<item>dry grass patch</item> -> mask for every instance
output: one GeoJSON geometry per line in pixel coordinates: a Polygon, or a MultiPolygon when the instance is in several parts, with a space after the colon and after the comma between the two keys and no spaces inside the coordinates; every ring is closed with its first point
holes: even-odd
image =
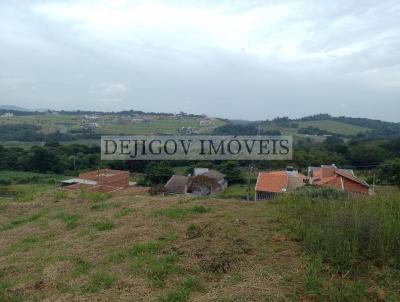
{"type": "Polygon", "coordinates": [[[7,282],[2,294],[29,297],[33,300],[98,301],[114,300],[125,301],[223,301],[228,298],[234,301],[265,301],[265,297],[272,297],[274,301],[297,301],[308,294],[303,275],[308,270],[301,256],[301,245],[288,239],[277,243],[270,239],[275,235],[281,235],[282,225],[276,221],[273,213],[274,205],[242,202],[232,200],[192,199],[184,197],[139,196],[128,191],[97,201],[82,197],[80,192],[70,194],[68,198],[55,202],[51,194],[45,195],[38,200],[34,200],[30,208],[21,209],[10,206],[2,210],[7,218],[2,225],[21,220],[15,227],[4,229],[1,233],[6,239],[0,241],[7,247],[14,246],[15,252],[11,254],[0,254],[0,282],[7,282]],[[38,213],[42,214],[37,218],[27,219],[38,213]]]}

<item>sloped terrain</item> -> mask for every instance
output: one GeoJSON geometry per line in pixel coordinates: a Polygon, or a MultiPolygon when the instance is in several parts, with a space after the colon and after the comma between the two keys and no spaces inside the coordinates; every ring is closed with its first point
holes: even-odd
{"type": "MultiPolygon", "coordinates": [[[[314,261],[307,256],[301,242],[290,234],[287,227],[278,219],[277,203],[270,202],[258,203],[231,200],[205,199],[192,199],[185,197],[148,196],[145,189],[133,188],[119,194],[109,195],[80,192],[70,193],[51,189],[33,201],[27,202],[5,202],[0,208],[0,301],[211,301],[364,301],[369,296],[373,302],[379,293],[367,283],[359,288],[360,280],[353,280],[350,276],[333,274],[324,267],[316,267],[314,261]]],[[[388,288],[393,291],[393,286],[389,284],[388,288]]],[[[386,297],[390,294],[385,287],[386,297]]]]}
{"type": "Polygon", "coordinates": [[[53,301],[111,301],[115,300],[136,301],[217,301],[264,301],[268,297],[273,300],[286,300],[291,296],[303,296],[304,292],[302,284],[304,265],[300,259],[301,249],[297,243],[288,241],[279,231],[280,227],[272,221],[267,204],[246,203],[229,200],[193,200],[181,197],[154,197],[138,195],[143,193],[130,190],[119,196],[109,196],[77,193],[72,195],[49,192],[37,200],[27,203],[10,203],[1,209],[0,226],[0,276],[3,299],[53,301]]]}

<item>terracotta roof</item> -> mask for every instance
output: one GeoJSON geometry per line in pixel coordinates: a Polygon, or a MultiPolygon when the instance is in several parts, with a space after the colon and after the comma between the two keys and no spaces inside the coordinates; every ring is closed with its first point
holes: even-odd
{"type": "Polygon", "coordinates": [[[320,185],[328,183],[336,179],[338,177],[335,175],[333,176],[327,177],[320,179],[322,178],[319,178],[313,181],[313,184],[320,185]]]}
{"type": "Polygon", "coordinates": [[[165,185],[164,188],[166,193],[175,194],[185,194],[186,192],[186,188],[188,180],[188,177],[184,176],[177,175],[173,175],[165,185]]]}
{"type": "Polygon", "coordinates": [[[278,172],[261,172],[258,177],[256,187],[256,191],[266,192],[281,193],[287,190],[288,186],[288,174],[284,171],[280,171],[278,172]]]}

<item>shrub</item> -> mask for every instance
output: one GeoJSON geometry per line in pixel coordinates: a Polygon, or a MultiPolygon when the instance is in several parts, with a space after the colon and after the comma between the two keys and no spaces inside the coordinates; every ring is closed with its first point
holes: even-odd
{"type": "Polygon", "coordinates": [[[68,198],[68,193],[67,191],[63,189],[59,189],[54,192],[54,201],[57,202],[62,200],[68,198]]]}
{"type": "Polygon", "coordinates": [[[190,214],[196,213],[197,214],[207,213],[211,211],[211,209],[203,206],[195,206],[187,208],[179,207],[175,206],[171,206],[171,207],[165,209],[159,210],[155,213],[158,215],[162,215],[167,217],[180,220],[184,218],[190,214]]]}
{"type": "Polygon", "coordinates": [[[97,272],[91,276],[90,280],[86,287],[85,286],[84,292],[94,293],[99,292],[99,291],[104,289],[108,289],[112,287],[116,280],[116,276],[109,274],[105,272],[97,272]]]}
{"type": "Polygon", "coordinates": [[[145,180],[153,185],[161,184],[167,182],[169,178],[174,174],[173,170],[169,164],[166,162],[163,161],[159,162],[152,162],[146,167],[145,172],[145,180]]]}
{"type": "Polygon", "coordinates": [[[149,191],[149,194],[152,196],[159,195],[163,193],[164,193],[164,186],[159,184],[159,185],[152,186],[149,191]]]}
{"type": "Polygon", "coordinates": [[[367,266],[369,262],[378,265],[387,265],[400,267],[400,219],[400,204],[396,195],[392,193],[380,196],[346,199],[331,199],[327,202],[325,198],[309,198],[305,195],[298,194],[281,197],[280,209],[282,219],[290,224],[293,231],[304,241],[305,247],[310,253],[322,256],[323,260],[327,261],[339,272],[356,271],[362,268],[359,263],[363,263],[367,266]]]}
{"type": "Polygon", "coordinates": [[[63,213],[61,213],[57,215],[56,218],[63,220],[67,228],[67,229],[71,229],[75,228],[78,224],[78,222],[80,218],[78,215],[74,215],[63,213]]]}
{"type": "Polygon", "coordinates": [[[189,277],[175,290],[172,291],[163,296],[158,299],[159,302],[184,302],[189,300],[190,294],[194,291],[199,289],[200,285],[199,286],[199,281],[197,278],[193,277],[189,277]]]}
{"type": "Polygon", "coordinates": [[[115,227],[115,223],[113,221],[106,219],[99,221],[95,223],[95,228],[99,231],[104,231],[113,229],[115,227]]]}

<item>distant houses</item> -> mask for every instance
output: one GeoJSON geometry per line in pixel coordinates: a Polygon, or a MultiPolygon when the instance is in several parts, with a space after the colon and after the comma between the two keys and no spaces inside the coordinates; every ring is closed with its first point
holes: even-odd
{"type": "Polygon", "coordinates": [[[228,184],[225,178],[225,175],[215,170],[204,168],[195,168],[193,175],[183,176],[177,175],[173,175],[164,186],[164,190],[165,194],[182,194],[196,196],[209,196],[217,194],[223,191],[227,188],[228,184]]]}
{"type": "Polygon", "coordinates": [[[14,117],[14,114],[10,112],[6,112],[8,113],[5,113],[0,116],[1,118],[5,118],[14,117]]]}
{"type": "Polygon", "coordinates": [[[255,201],[261,200],[270,199],[276,196],[276,195],[288,192],[291,192],[297,189],[306,185],[306,176],[300,173],[296,170],[290,168],[285,171],[263,172],[259,173],[255,189],[255,201]]]}
{"type": "Polygon", "coordinates": [[[323,186],[352,193],[357,193],[368,194],[370,190],[370,186],[364,181],[360,179],[355,176],[353,171],[351,170],[337,168],[335,165],[323,165],[320,167],[309,167],[308,172],[308,180],[310,185],[319,186],[323,186]]]}
{"type": "Polygon", "coordinates": [[[335,165],[323,165],[319,167],[309,167],[307,176],[304,175],[295,170],[291,169],[284,171],[263,172],[259,173],[255,189],[255,201],[270,199],[280,194],[291,192],[308,184],[309,185],[320,187],[326,187],[351,193],[366,194],[370,194],[370,187],[366,182],[356,177],[352,170],[341,169],[336,167],[335,165]]]}

